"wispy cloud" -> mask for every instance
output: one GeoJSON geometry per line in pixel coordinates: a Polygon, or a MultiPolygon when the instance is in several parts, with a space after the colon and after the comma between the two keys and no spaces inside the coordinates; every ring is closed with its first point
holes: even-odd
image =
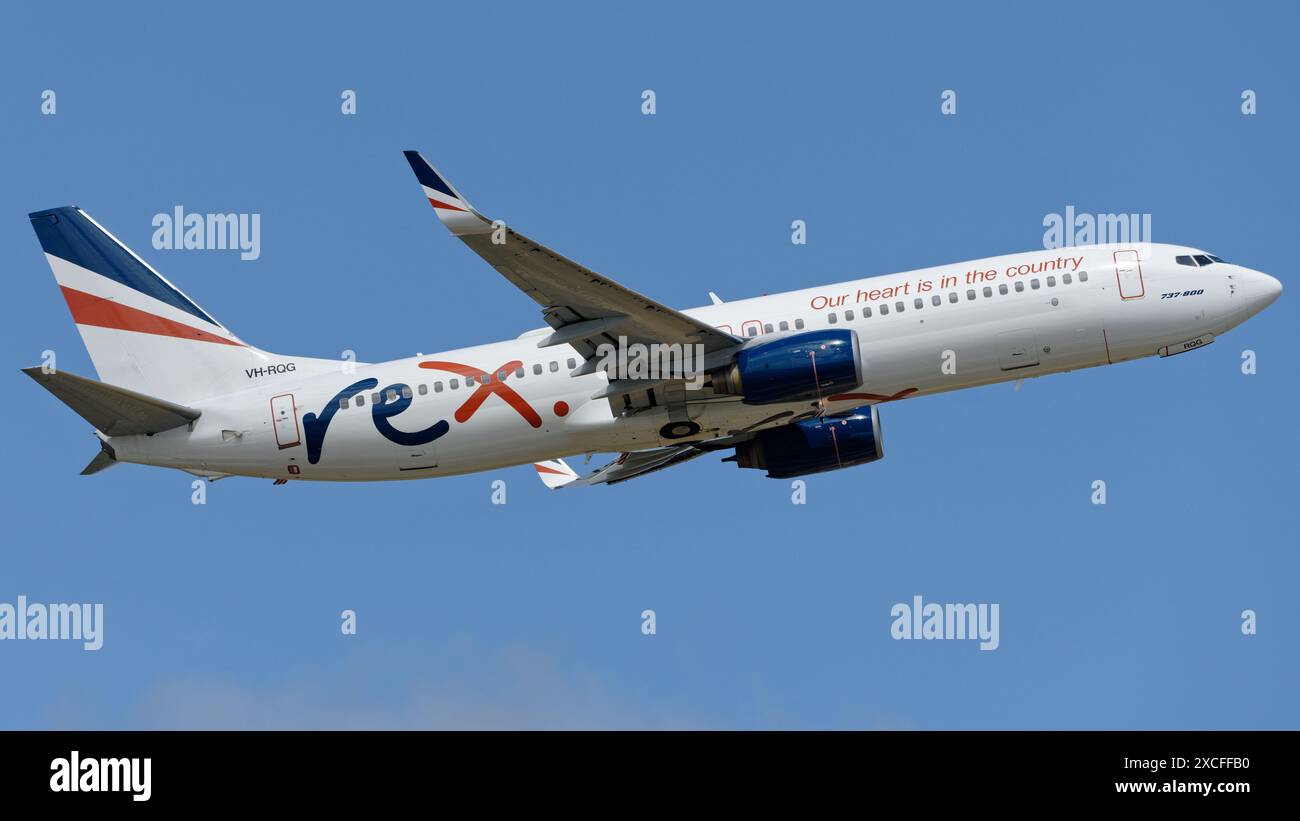
{"type": "MultiPolygon", "coordinates": [[[[636,694],[616,691],[600,677],[586,672],[565,672],[552,657],[521,648],[506,648],[468,670],[452,672],[427,669],[408,686],[394,690],[357,682],[354,669],[342,676],[297,676],[265,685],[251,685],[226,676],[209,675],[160,681],[142,700],[135,725],[162,729],[607,729],[640,728],[660,729],[701,727],[709,724],[664,707],[646,703],[636,694]]],[[[368,674],[381,680],[388,674],[377,665],[368,674]]]]}

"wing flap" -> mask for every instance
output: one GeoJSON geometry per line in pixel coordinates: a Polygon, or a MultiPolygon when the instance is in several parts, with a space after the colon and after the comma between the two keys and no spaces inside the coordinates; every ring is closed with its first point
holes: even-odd
{"type": "Polygon", "coordinates": [[[579,477],[562,459],[536,465],[543,482],[552,489],[600,484],[614,484],[651,473],[697,457],[709,451],[689,445],[678,445],[641,451],[625,452],[616,459],[584,477],[579,477]],[[551,475],[541,470],[545,464],[552,473],[561,475],[551,475]]]}

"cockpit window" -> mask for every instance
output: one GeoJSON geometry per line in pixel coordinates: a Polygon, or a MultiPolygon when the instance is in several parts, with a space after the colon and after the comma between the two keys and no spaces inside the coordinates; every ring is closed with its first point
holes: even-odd
{"type": "Polygon", "coordinates": [[[1224,263],[1224,260],[1216,256],[1207,254],[1199,254],[1195,255],[1178,255],[1175,259],[1178,264],[1195,267],[1199,266],[1203,267],[1215,263],[1224,263]]]}

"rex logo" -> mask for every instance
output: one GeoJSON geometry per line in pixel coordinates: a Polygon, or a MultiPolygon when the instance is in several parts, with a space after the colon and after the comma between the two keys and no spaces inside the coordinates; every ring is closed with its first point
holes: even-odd
{"type": "Polygon", "coordinates": [[[503,382],[505,378],[523,365],[520,360],[512,360],[500,366],[496,372],[497,376],[474,367],[446,361],[422,361],[418,367],[460,374],[478,387],[453,415],[457,422],[463,423],[469,420],[490,395],[496,395],[509,404],[526,421],[534,428],[540,427],[542,423],[540,416],[518,393],[503,382]]]}
{"type": "MultiPolygon", "coordinates": [[[[372,420],[377,431],[388,440],[400,445],[411,446],[427,444],[448,433],[449,425],[444,419],[421,431],[407,432],[396,429],[389,420],[405,411],[411,403],[409,386],[403,383],[394,383],[378,393],[380,399],[372,404],[372,420]]],[[[377,387],[378,379],[368,378],[354,383],[343,389],[330,400],[320,414],[308,413],[303,416],[303,426],[309,464],[317,464],[321,457],[325,434],[341,403],[360,393],[377,387]]]]}
{"type": "MultiPolygon", "coordinates": [[[[455,373],[465,377],[468,384],[476,384],[477,388],[455,412],[454,417],[458,423],[466,423],[491,395],[498,395],[535,429],[542,425],[541,417],[516,391],[504,384],[502,373],[507,375],[523,365],[521,361],[513,360],[497,368],[498,376],[472,366],[442,361],[421,362],[419,367],[455,373]]],[[[371,405],[372,421],[377,431],[387,440],[403,446],[418,446],[434,441],[449,432],[449,422],[440,420],[424,430],[409,432],[396,429],[390,420],[407,410],[412,401],[410,387],[404,383],[393,383],[378,393],[380,399],[371,405]]],[[[373,377],[357,381],[336,394],[318,414],[308,413],[303,416],[303,426],[309,464],[317,464],[321,459],[325,435],[334,416],[346,400],[377,387],[379,381],[373,377]]]]}

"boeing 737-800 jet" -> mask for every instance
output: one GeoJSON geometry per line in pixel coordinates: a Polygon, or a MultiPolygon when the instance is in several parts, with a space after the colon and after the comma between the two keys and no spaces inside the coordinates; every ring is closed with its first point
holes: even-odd
{"type": "Polygon", "coordinates": [[[405,152],[426,199],[443,226],[540,306],[545,326],[510,340],[374,365],[269,353],[241,340],[77,207],[32,212],[30,220],[102,382],[35,366],[24,371],[93,425],[102,449],[82,473],[95,473],[120,461],[175,468],[211,479],[235,475],[285,480],[366,481],[448,476],[532,462],[548,487],[624,481],[710,452],[733,451],[728,460],[781,479],[871,462],[883,456],[878,406],[888,401],[1200,348],[1270,305],[1283,290],[1277,279],[1194,248],[1157,244],[1089,246],[1006,255],[754,298],[674,311],[482,215],[418,153],[405,152]],[[580,477],[561,456],[622,451],[619,459],[580,477]]]}

